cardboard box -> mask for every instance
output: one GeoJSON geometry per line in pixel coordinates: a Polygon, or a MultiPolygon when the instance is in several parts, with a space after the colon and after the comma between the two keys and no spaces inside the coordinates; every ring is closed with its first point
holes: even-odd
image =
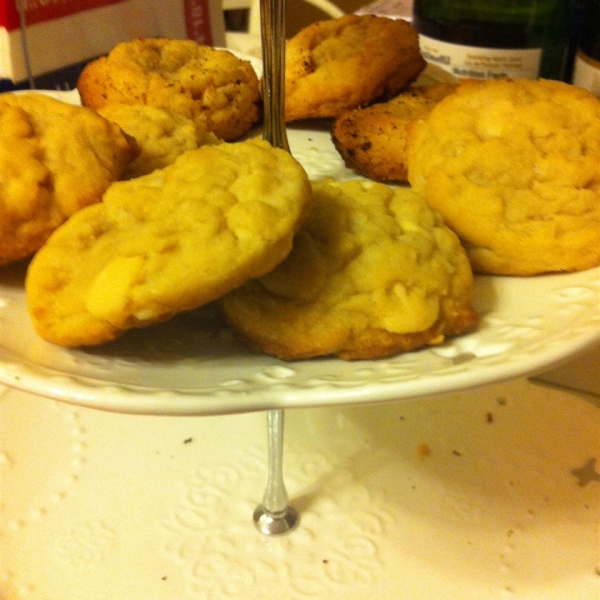
{"type": "Polygon", "coordinates": [[[225,46],[224,21],[221,0],[0,0],[0,90],[22,87],[31,87],[32,82],[37,88],[71,89],[85,63],[107,52],[118,43],[136,38],[165,37],[180,39],[193,39],[200,43],[215,46],[225,46]]]}

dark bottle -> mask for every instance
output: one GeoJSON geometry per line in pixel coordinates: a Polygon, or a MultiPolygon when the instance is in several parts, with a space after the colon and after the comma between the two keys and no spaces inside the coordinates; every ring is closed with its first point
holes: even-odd
{"type": "Polygon", "coordinates": [[[506,77],[534,79],[539,78],[560,79],[564,77],[566,52],[569,33],[569,23],[570,9],[569,0],[415,0],[413,8],[413,24],[420,33],[421,52],[429,62],[437,64],[459,78],[489,79],[506,77]]]}
{"type": "Polygon", "coordinates": [[[574,60],[572,84],[591,90],[596,96],[600,97],[600,0],[590,0],[587,7],[582,22],[578,48],[574,60]]]}

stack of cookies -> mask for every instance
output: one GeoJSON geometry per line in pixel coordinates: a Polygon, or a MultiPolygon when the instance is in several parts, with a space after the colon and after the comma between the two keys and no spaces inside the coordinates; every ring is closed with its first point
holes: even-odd
{"type": "Polygon", "coordinates": [[[139,40],[117,46],[109,55],[87,65],[78,84],[83,106],[70,106],[40,95],[26,94],[0,97],[0,146],[11,150],[0,154],[0,265],[34,256],[26,277],[27,305],[38,334],[54,344],[71,347],[103,344],[134,328],[147,326],[213,302],[229,326],[254,349],[289,361],[331,355],[348,360],[381,358],[436,343],[471,330],[479,319],[473,308],[473,272],[518,275],[585,269],[600,264],[600,101],[588,93],[555,81],[501,81],[414,85],[425,65],[418,48],[418,36],[409,24],[379,17],[354,15],[311,25],[288,42],[286,62],[286,120],[331,119],[333,142],[347,164],[364,176],[355,182],[311,181],[293,156],[262,141],[242,139],[261,118],[260,84],[250,64],[225,51],[200,46],[188,40],[139,40]]]}

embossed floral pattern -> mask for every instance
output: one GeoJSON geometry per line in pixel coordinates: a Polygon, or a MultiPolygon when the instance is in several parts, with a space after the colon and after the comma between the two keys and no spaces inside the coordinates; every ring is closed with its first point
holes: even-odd
{"type": "Polygon", "coordinates": [[[227,599],[264,600],[267,587],[279,588],[286,583],[293,588],[293,594],[285,600],[302,600],[338,590],[368,585],[382,574],[384,567],[378,540],[389,533],[395,522],[393,515],[381,506],[370,490],[356,481],[351,471],[342,469],[332,474],[329,460],[323,453],[291,454],[288,460],[295,468],[289,486],[298,491],[302,503],[302,491],[327,475],[327,484],[307,506],[303,506],[301,524],[291,535],[278,538],[265,538],[253,528],[250,519],[254,506],[251,500],[237,495],[240,489],[259,489],[266,471],[266,458],[260,448],[253,448],[236,456],[234,462],[212,468],[200,468],[187,480],[180,504],[163,526],[173,537],[165,549],[172,560],[185,564],[190,595],[201,600],[223,600],[227,599]],[[306,570],[307,561],[314,563],[314,569],[306,570]]]}

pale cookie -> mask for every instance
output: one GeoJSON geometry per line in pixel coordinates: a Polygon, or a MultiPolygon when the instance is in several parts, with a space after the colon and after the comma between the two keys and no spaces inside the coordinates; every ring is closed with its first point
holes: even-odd
{"type": "Polygon", "coordinates": [[[427,116],[415,126],[409,138],[409,181],[415,190],[422,193],[463,241],[475,272],[526,276],[540,273],[582,270],[600,264],[600,101],[587,91],[557,81],[500,80],[461,85],[457,91],[439,102],[427,116]]]}
{"type": "Polygon", "coordinates": [[[0,96],[0,265],[7,264],[30,256],[43,245],[50,233],[72,214],[85,206],[99,201],[110,184],[119,178],[124,168],[135,157],[135,147],[118,126],[104,119],[92,110],[68,104],[41,94],[4,94],[0,96]]]}
{"type": "Polygon", "coordinates": [[[253,348],[286,360],[336,355],[344,359],[374,359],[431,344],[439,344],[448,336],[462,333],[478,320],[472,308],[472,275],[468,259],[457,237],[427,205],[423,199],[407,188],[393,188],[383,184],[363,181],[312,183],[315,207],[309,221],[296,236],[293,250],[285,261],[264,277],[248,282],[225,296],[218,302],[227,321],[253,348]]]}
{"type": "Polygon", "coordinates": [[[200,45],[191,40],[173,40],[158,38],[124,42],[114,47],[108,55],[95,60],[86,65],[78,80],[77,87],[84,105],[98,110],[110,104],[147,104],[169,109],[194,120],[201,129],[212,132],[221,139],[228,141],[236,140],[248,132],[260,118],[261,103],[258,78],[250,62],[240,59],[228,51],[200,45]]]}
{"type": "Polygon", "coordinates": [[[425,115],[440,100],[456,88],[456,84],[440,83],[428,86],[412,87],[387,102],[383,102],[345,112],[335,120],[331,133],[334,144],[347,166],[364,176],[377,181],[407,181],[407,150],[406,143],[410,124],[425,115]]]}
{"type": "Polygon", "coordinates": [[[379,98],[394,96],[418,77],[426,64],[419,51],[418,34],[408,22],[369,15],[348,15],[343,17],[314,23],[302,30],[286,43],[285,88],[285,118],[287,122],[309,118],[336,117],[346,110],[366,105],[379,98]]]}
{"type": "Polygon", "coordinates": [[[162,321],[181,311],[192,309],[213,301],[248,279],[265,274],[285,258],[291,249],[294,234],[312,206],[310,185],[303,169],[288,153],[259,140],[202,147],[182,154],[172,165],[136,179],[116,183],[109,189],[101,203],[79,212],[53,234],[31,263],[26,280],[27,305],[35,327],[41,337],[62,347],[99,344],[115,338],[128,329],[162,321]]]}
{"type": "Polygon", "coordinates": [[[158,168],[163,168],[173,163],[178,156],[186,151],[197,148],[203,145],[220,143],[219,139],[213,134],[198,127],[193,120],[167,109],[143,104],[111,104],[97,111],[105,118],[118,124],[125,133],[135,140],[140,153],[125,169],[121,179],[129,179],[147,174],[158,168]]]}

